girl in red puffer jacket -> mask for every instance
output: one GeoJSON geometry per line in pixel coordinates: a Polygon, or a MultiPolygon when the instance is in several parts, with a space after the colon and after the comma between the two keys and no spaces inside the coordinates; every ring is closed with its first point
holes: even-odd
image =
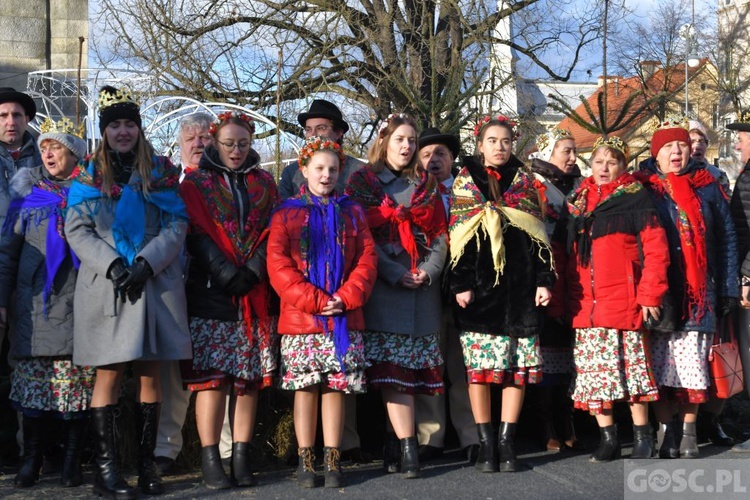
{"type": "Polygon", "coordinates": [[[321,392],[324,442],[325,487],[342,487],[339,451],[344,419],[344,394],[364,392],[366,361],[363,346],[364,315],[361,309],[369,296],[377,276],[377,256],[373,239],[361,208],[347,197],[337,197],[334,188],[344,159],[340,144],[318,137],[311,137],[300,151],[299,164],[307,183],[298,196],[284,201],[272,218],[268,246],[267,263],[271,284],[282,299],[278,330],[281,335],[281,388],[295,391],[294,408],[294,425],[299,447],[298,484],[303,487],[314,487],[315,477],[313,448],[317,423],[318,398],[321,392]]]}

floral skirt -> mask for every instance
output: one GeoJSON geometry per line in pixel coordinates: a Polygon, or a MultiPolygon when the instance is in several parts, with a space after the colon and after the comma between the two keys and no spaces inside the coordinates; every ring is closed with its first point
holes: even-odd
{"type": "Polygon", "coordinates": [[[188,389],[195,391],[218,388],[232,383],[235,395],[243,395],[250,391],[271,386],[277,368],[278,352],[278,336],[276,332],[276,318],[265,320],[253,319],[251,331],[252,343],[248,339],[245,320],[224,321],[192,317],[189,324],[193,347],[193,359],[181,362],[183,382],[188,389]],[[260,332],[261,324],[265,333],[260,332]]]}
{"type": "Polygon", "coordinates": [[[674,332],[649,332],[650,352],[655,380],[663,396],[669,399],[675,399],[684,403],[702,403],[707,400],[710,377],[708,362],[708,358],[710,347],[713,341],[713,334],[693,331],[678,331],[674,332]]]}
{"type": "Polygon", "coordinates": [[[365,382],[365,369],[368,365],[365,355],[362,331],[349,331],[350,346],[343,359],[343,370],[335,351],[332,337],[322,333],[313,334],[281,335],[281,375],[280,388],[293,391],[322,383],[327,388],[348,393],[364,393],[366,389],[365,382]]]}
{"type": "Polygon", "coordinates": [[[414,338],[409,335],[375,331],[366,331],[364,335],[365,356],[371,365],[366,371],[369,386],[374,389],[388,388],[409,394],[421,394],[434,395],[443,393],[442,367],[443,361],[439,346],[439,333],[414,338]]]}
{"type": "Polygon", "coordinates": [[[517,338],[503,335],[495,335],[483,333],[465,331],[460,333],[460,338],[468,383],[487,384],[501,384],[511,379],[513,384],[517,385],[532,384],[541,382],[542,376],[542,361],[538,335],[517,338]]]}
{"type": "Polygon", "coordinates": [[[575,408],[587,410],[593,414],[600,414],[605,410],[611,409],[615,401],[641,402],[654,401],[658,399],[658,392],[651,369],[645,335],[640,332],[603,328],[576,329],[574,353],[576,371],[572,396],[575,408]]]}
{"type": "Polygon", "coordinates": [[[9,398],[14,408],[28,417],[39,417],[47,415],[68,420],[83,417],[81,413],[89,408],[95,380],[95,366],[81,366],[73,364],[71,356],[66,357],[39,357],[19,360],[13,373],[9,398]]]}

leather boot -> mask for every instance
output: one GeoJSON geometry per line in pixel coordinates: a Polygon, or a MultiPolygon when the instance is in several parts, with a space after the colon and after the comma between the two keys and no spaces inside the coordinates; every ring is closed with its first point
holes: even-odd
{"type": "Polygon", "coordinates": [[[561,451],[563,446],[555,428],[552,409],[553,399],[553,390],[556,387],[536,387],[536,394],[538,398],[537,403],[537,407],[541,429],[541,445],[548,451],[561,451]]]}
{"type": "Polygon", "coordinates": [[[232,455],[230,469],[230,478],[235,485],[242,487],[249,487],[257,485],[257,481],[252,470],[249,456],[250,446],[250,442],[236,442],[232,444],[232,455]]]}
{"type": "Polygon", "coordinates": [[[333,447],[324,447],[324,486],[327,488],[340,488],[344,486],[343,475],[340,463],[340,452],[339,448],[333,447]]]}
{"type": "Polygon", "coordinates": [[[633,447],[631,457],[633,459],[648,459],[653,456],[654,446],[652,431],[650,425],[646,424],[641,426],[637,425],[633,425],[633,436],[634,434],[633,447]]]}
{"type": "Polygon", "coordinates": [[[691,459],[699,457],[699,451],[697,443],[696,426],[695,422],[690,423],[683,422],[682,437],[680,441],[679,452],[680,458],[691,459]]]}
{"type": "Polygon", "coordinates": [[[657,449],[659,458],[666,459],[672,459],[679,458],[680,454],[679,448],[677,446],[677,439],[675,426],[673,422],[667,423],[660,423],[657,432],[657,449]]]}
{"type": "Polygon", "coordinates": [[[14,482],[15,486],[24,488],[33,486],[38,481],[40,472],[43,462],[43,452],[45,443],[43,437],[45,427],[45,423],[42,418],[38,418],[23,416],[22,429],[23,427],[23,436],[24,452],[22,464],[15,477],[14,482]]]}
{"type": "Polygon", "coordinates": [[[596,451],[591,456],[589,460],[590,462],[597,463],[609,462],[615,459],[619,459],[621,455],[620,443],[618,438],[618,434],[616,424],[604,427],[600,427],[600,443],[596,451]]]}
{"type": "Polygon", "coordinates": [[[708,441],[717,446],[722,446],[729,447],[735,445],[735,440],[730,436],[725,433],[721,425],[717,416],[712,414],[706,414],[704,417],[706,421],[707,435],[708,441]]]}
{"type": "Polygon", "coordinates": [[[117,409],[117,405],[109,405],[104,407],[91,408],[92,426],[96,452],[97,473],[94,480],[93,489],[94,494],[114,499],[136,499],[136,490],[128,485],[120,474],[117,464],[115,440],[115,413],[117,409]]]}
{"type": "Polygon", "coordinates": [[[159,495],[164,493],[164,489],[154,455],[161,405],[160,403],[139,403],[139,426],[141,430],[141,439],[139,447],[138,462],[138,470],[139,474],[138,485],[145,495],[159,495]]]}
{"type": "Polygon", "coordinates": [[[519,469],[515,448],[516,423],[501,422],[498,437],[499,463],[499,472],[515,472],[519,469]]]}
{"type": "Polygon", "coordinates": [[[400,460],[401,456],[400,443],[395,433],[393,432],[386,432],[384,443],[383,458],[383,467],[386,473],[396,473],[400,472],[400,460]]]}
{"type": "Polygon", "coordinates": [[[313,488],[315,485],[316,472],[315,474],[315,456],[312,448],[308,447],[298,449],[299,463],[297,471],[297,482],[300,487],[305,488],[313,488]]]}
{"type": "Polygon", "coordinates": [[[231,487],[232,485],[224,470],[221,460],[218,444],[201,447],[201,469],[204,484],[210,489],[226,489],[231,487]]]}
{"type": "Polygon", "coordinates": [[[63,461],[60,479],[60,485],[67,487],[75,487],[82,484],[81,453],[85,440],[87,426],[89,421],[88,417],[66,421],[64,425],[65,433],[65,445],[63,461]]]}
{"type": "Polygon", "coordinates": [[[418,456],[418,440],[416,436],[405,438],[400,440],[401,448],[401,464],[400,468],[406,479],[416,478],[420,477],[421,473],[418,456]]]}
{"type": "Polygon", "coordinates": [[[498,472],[497,449],[495,445],[496,441],[495,432],[492,423],[477,424],[477,429],[479,440],[479,449],[475,466],[480,472],[487,473],[498,472]]]}

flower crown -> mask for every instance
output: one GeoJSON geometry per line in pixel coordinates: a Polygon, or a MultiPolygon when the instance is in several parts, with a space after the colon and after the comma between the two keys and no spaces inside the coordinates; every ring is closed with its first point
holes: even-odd
{"type": "Polygon", "coordinates": [[[624,155],[626,159],[629,158],[629,149],[627,145],[620,137],[616,136],[612,136],[607,138],[601,137],[596,140],[593,146],[592,152],[593,151],[602,146],[608,147],[616,150],[620,152],[624,155]]]}
{"type": "Polygon", "coordinates": [[[338,155],[340,167],[344,165],[345,157],[341,145],[336,142],[324,137],[318,136],[312,136],[307,139],[300,151],[298,161],[300,169],[306,166],[315,153],[321,151],[330,151],[338,155]]]}
{"type": "Polygon", "coordinates": [[[223,112],[217,115],[216,119],[211,124],[208,131],[210,135],[214,135],[222,124],[233,118],[239,119],[248,124],[252,136],[255,132],[255,125],[253,119],[248,115],[239,111],[233,110],[223,112]]]}
{"type": "Polygon", "coordinates": [[[60,121],[55,122],[48,117],[40,124],[40,130],[42,134],[47,133],[59,133],[72,135],[77,137],[83,139],[86,131],[84,123],[81,123],[76,127],[69,118],[63,117],[60,121]]]}
{"type": "Polygon", "coordinates": [[[561,140],[570,139],[574,139],[570,131],[554,126],[545,133],[541,135],[537,138],[536,145],[538,151],[544,151],[550,144],[554,144],[561,140]]]}
{"type": "Polygon", "coordinates": [[[507,122],[511,126],[513,135],[513,140],[517,140],[520,136],[518,129],[518,122],[511,119],[504,115],[500,115],[494,116],[486,115],[479,119],[479,120],[476,124],[473,132],[474,136],[478,138],[486,125],[491,121],[507,122]]]}
{"type": "Polygon", "coordinates": [[[118,89],[113,93],[106,91],[100,91],[98,98],[98,108],[101,110],[113,105],[122,103],[135,105],[136,107],[140,107],[139,103],[132,93],[125,89],[118,89]]]}
{"type": "Polygon", "coordinates": [[[682,128],[689,131],[689,119],[687,116],[680,114],[671,114],[664,117],[666,118],[660,121],[656,116],[652,118],[649,124],[652,133],[662,129],[682,128]]]}
{"type": "Polygon", "coordinates": [[[394,119],[399,118],[404,119],[408,119],[410,115],[403,113],[390,113],[386,119],[381,122],[379,126],[378,135],[381,135],[382,133],[394,119]]]}

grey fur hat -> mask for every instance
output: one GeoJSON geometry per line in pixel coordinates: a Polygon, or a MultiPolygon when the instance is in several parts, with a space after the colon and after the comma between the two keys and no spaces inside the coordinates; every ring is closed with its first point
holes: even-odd
{"type": "Polygon", "coordinates": [[[58,132],[48,132],[41,134],[38,138],[37,143],[41,149],[42,143],[46,140],[53,140],[58,142],[70,150],[75,157],[80,160],[84,158],[87,152],[87,145],[84,140],[74,135],[58,132]]]}

